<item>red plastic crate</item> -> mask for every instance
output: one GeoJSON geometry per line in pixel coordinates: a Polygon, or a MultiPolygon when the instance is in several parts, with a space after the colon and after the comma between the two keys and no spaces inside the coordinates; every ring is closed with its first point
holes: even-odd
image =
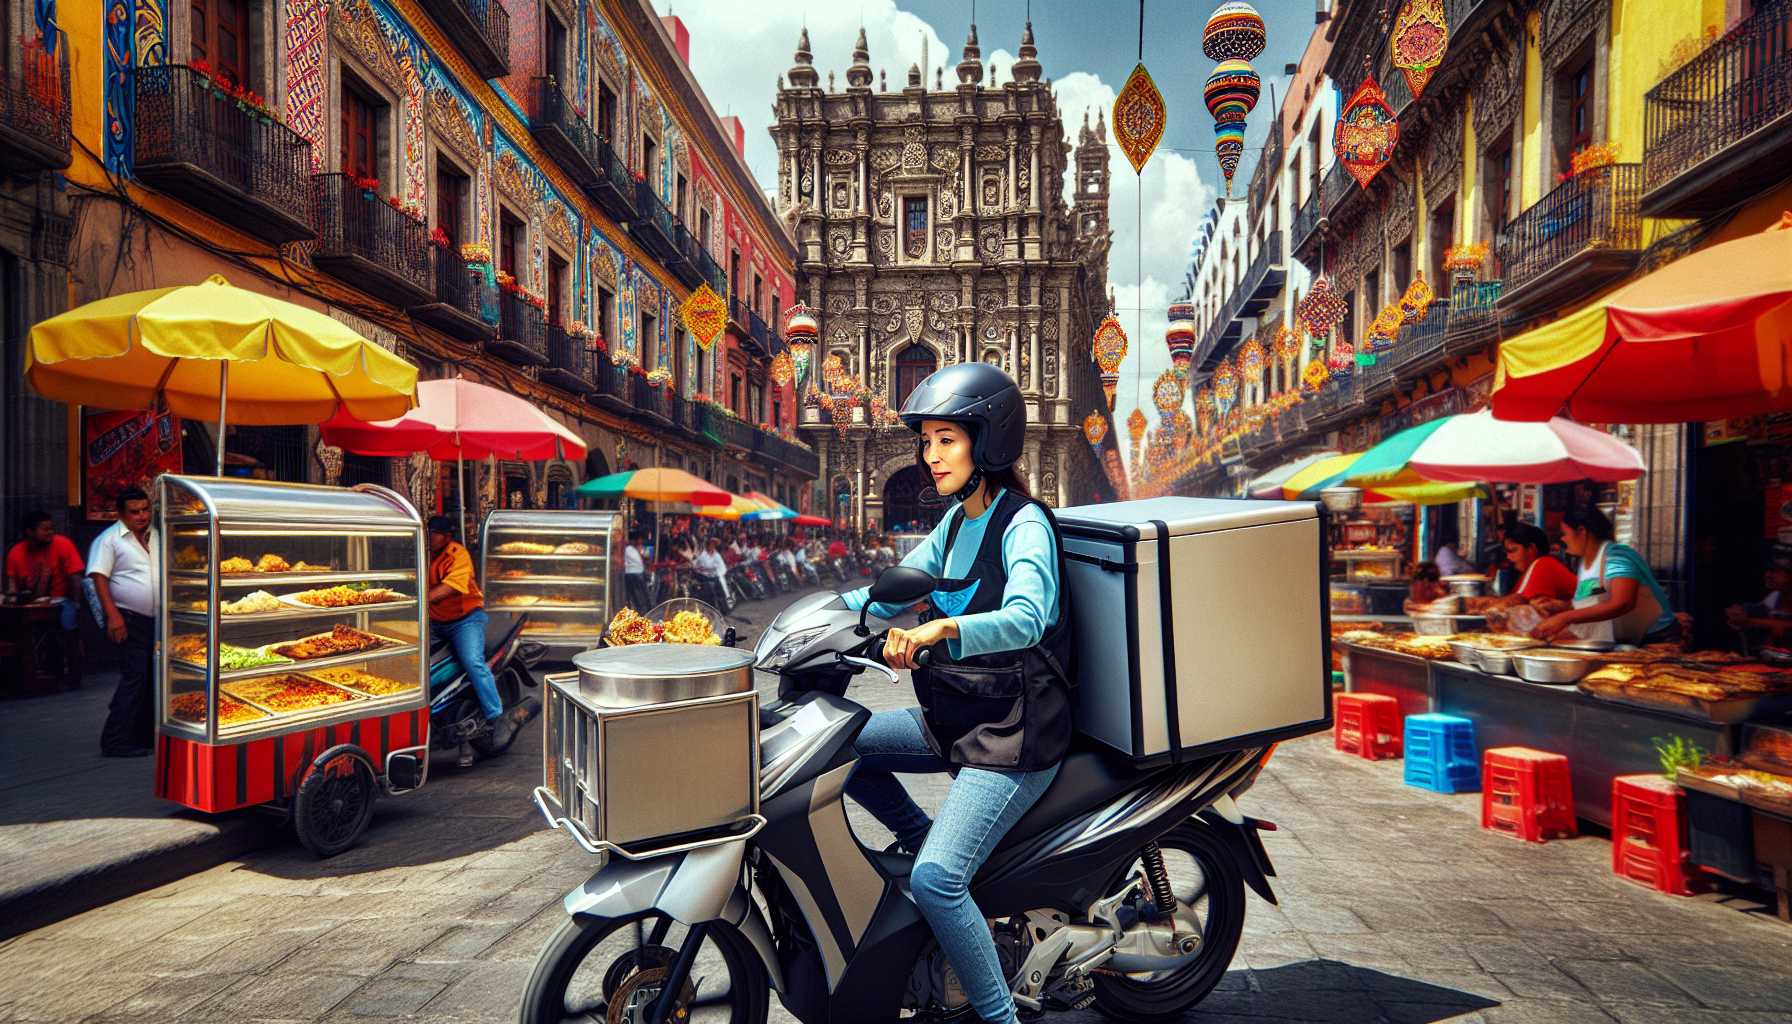
{"type": "Polygon", "coordinates": [[[1399,701],[1392,696],[1366,693],[1339,693],[1334,695],[1334,749],[1373,760],[1402,757],[1403,723],[1399,701]]]}
{"type": "Polygon", "coordinates": [[[1522,747],[1502,747],[1487,749],[1483,755],[1482,790],[1482,827],[1533,842],[1542,842],[1548,839],[1572,837],[1577,834],[1568,759],[1563,755],[1522,747]]]}
{"type": "Polygon", "coordinates": [[[1687,867],[1687,849],[1682,811],[1683,796],[1678,786],[1660,775],[1639,774],[1614,777],[1612,788],[1613,803],[1611,832],[1613,873],[1665,893],[1691,896],[1687,867]]]}

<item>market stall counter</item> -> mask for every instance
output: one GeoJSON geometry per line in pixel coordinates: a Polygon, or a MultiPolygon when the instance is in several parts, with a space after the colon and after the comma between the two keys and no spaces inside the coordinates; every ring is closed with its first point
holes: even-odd
{"type": "Polygon", "coordinates": [[[559,660],[568,660],[577,653],[596,647],[607,622],[622,603],[623,518],[618,512],[569,510],[549,511],[495,510],[487,515],[481,530],[481,586],[487,596],[487,612],[528,616],[523,633],[548,647],[559,660]]]}
{"type": "Polygon", "coordinates": [[[158,715],[156,795],[208,813],[288,801],[301,841],[322,855],[348,848],[367,825],[376,785],[397,793],[421,786],[426,772],[428,741],[424,604],[417,598],[425,552],[421,520],[409,502],[391,490],[366,484],[350,489],[246,480],[166,475],[160,478],[158,510],[162,609],[156,668],[158,715]]]}

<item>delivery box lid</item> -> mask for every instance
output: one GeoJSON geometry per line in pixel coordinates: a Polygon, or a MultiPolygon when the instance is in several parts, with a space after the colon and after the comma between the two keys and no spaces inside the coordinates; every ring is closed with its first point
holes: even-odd
{"type": "Polygon", "coordinates": [[[1158,535],[1158,523],[1163,523],[1171,537],[1319,519],[1322,513],[1317,502],[1167,496],[1163,497],[1070,507],[1055,511],[1056,518],[1066,535],[1090,536],[1132,541],[1155,539],[1158,535]]]}

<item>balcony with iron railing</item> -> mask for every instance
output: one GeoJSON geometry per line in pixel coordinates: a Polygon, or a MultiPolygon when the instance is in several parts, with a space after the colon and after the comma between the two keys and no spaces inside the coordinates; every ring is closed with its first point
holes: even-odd
{"type": "Polygon", "coordinates": [[[1499,332],[1498,304],[1504,288],[1503,280],[1465,282],[1456,286],[1448,297],[1449,312],[1447,350],[1451,352],[1463,352],[1497,340],[1499,332]]]}
{"type": "Polygon", "coordinates": [[[1334,160],[1330,169],[1321,180],[1320,188],[1322,208],[1320,215],[1322,220],[1329,220],[1338,210],[1345,200],[1361,188],[1341,160],[1334,160]]]}
{"type": "Polygon", "coordinates": [[[1316,262],[1313,258],[1317,251],[1320,229],[1324,208],[1321,202],[1321,193],[1316,183],[1307,178],[1308,196],[1294,213],[1290,234],[1291,252],[1295,259],[1310,265],[1316,262]]]}
{"type": "Polygon", "coordinates": [[[629,232],[660,261],[668,264],[678,257],[676,225],[675,219],[648,180],[636,180],[634,184],[634,197],[635,215],[628,223],[629,232]]]}
{"type": "Polygon", "coordinates": [[[311,258],[314,266],[365,293],[405,310],[431,301],[436,281],[425,222],[393,206],[370,188],[363,188],[352,176],[336,173],[314,175],[317,244],[311,258]]]}
{"type": "Polygon", "coordinates": [[[46,38],[35,33],[23,38],[10,67],[0,77],[0,172],[18,174],[65,169],[71,164],[70,52],[65,32],[55,31],[46,38]]]}
{"type": "Polygon", "coordinates": [[[1255,317],[1263,313],[1272,301],[1281,291],[1286,275],[1286,260],[1284,254],[1284,239],[1282,231],[1272,231],[1259,245],[1258,250],[1242,279],[1237,294],[1236,316],[1255,317]]]}
{"type": "Polygon", "coordinates": [[[719,295],[725,295],[727,290],[725,274],[720,264],[699,243],[696,249],[696,257],[695,261],[701,280],[719,295]]]}
{"type": "Polygon", "coordinates": [[[596,135],[584,118],[578,114],[555,78],[548,76],[533,79],[534,109],[530,122],[531,135],[560,167],[568,173],[581,188],[589,190],[595,186],[601,174],[598,164],[596,135]]]}
{"type": "Polygon", "coordinates": [[[510,41],[508,12],[500,0],[423,0],[423,6],[467,59],[475,72],[485,79],[501,78],[509,74],[510,41]]]}
{"type": "Polygon", "coordinates": [[[692,433],[693,428],[694,407],[692,402],[678,393],[676,389],[669,386],[665,398],[667,410],[667,418],[673,427],[682,434],[692,433]]]}
{"type": "Polygon", "coordinates": [[[1543,313],[1586,296],[1634,269],[1642,247],[1641,219],[1638,209],[1642,176],[1640,164],[1615,164],[1589,169],[1564,181],[1510,223],[1499,242],[1504,288],[1498,305],[1504,320],[1518,320],[1543,313]]]}
{"type": "Polygon", "coordinates": [[[689,287],[696,288],[703,281],[697,261],[698,245],[695,237],[681,220],[674,220],[674,255],[665,261],[667,268],[681,281],[689,287]]]}
{"type": "Polygon", "coordinates": [[[617,222],[630,222],[636,216],[635,193],[636,181],[621,154],[617,153],[600,132],[595,139],[594,159],[599,174],[587,189],[588,194],[617,222]]]}
{"type": "Polygon", "coordinates": [[[655,382],[650,380],[645,376],[637,376],[632,374],[635,410],[636,414],[645,414],[663,422],[670,422],[669,404],[666,396],[671,386],[670,381],[655,382]]]}
{"type": "Polygon", "coordinates": [[[764,458],[776,462],[810,478],[817,476],[819,472],[819,459],[814,452],[793,443],[768,430],[756,428],[754,452],[764,458]]]}
{"type": "Polygon", "coordinates": [[[589,395],[593,400],[614,412],[625,415],[633,410],[633,389],[630,372],[627,367],[614,363],[606,354],[599,353],[594,356],[592,363],[593,386],[589,395]]]}
{"type": "Polygon", "coordinates": [[[1792,178],[1792,3],[1757,4],[1754,13],[1651,89],[1645,96],[1642,215],[1652,217],[1697,218],[1720,213],[1738,202],[1792,178]]]}
{"type": "Polygon", "coordinates": [[[184,65],[159,65],[131,68],[133,169],[138,180],[261,240],[274,244],[315,237],[310,143],[272,116],[228,96],[210,77],[184,65]]]}
{"type": "Polygon", "coordinates": [[[549,363],[547,335],[547,320],[545,312],[516,292],[502,292],[499,298],[500,315],[496,339],[487,344],[487,351],[510,362],[521,365],[543,365],[549,363]]]}
{"type": "Polygon", "coordinates": [[[431,261],[433,276],[432,295],[428,300],[409,309],[414,318],[451,336],[466,341],[484,341],[494,337],[497,312],[496,289],[488,283],[484,271],[470,268],[452,247],[431,245],[431,261]]]}
{"type": "Polygon", "coordinates": [[[541,371],[541,378],[544,382],[582,397],[594,390],[593,353],[588,337],[571,333],[561,325],[550,322],[543,328],[547,345],[548,361],[541,371]]]}

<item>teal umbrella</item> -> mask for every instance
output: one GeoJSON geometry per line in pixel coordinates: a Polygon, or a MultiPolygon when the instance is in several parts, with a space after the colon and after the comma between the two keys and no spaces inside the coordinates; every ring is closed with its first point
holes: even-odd
{"type": "Polygon", "coordinates": [[[1380,489],[1387,487],[1415,486],[1431,482],[1410,467],[1410,459],[1419,446],[1454,417],[1441,417],[1392,435],[1366,451],[1342,475],[1342,481],[1351,486],[1380,489]]]}

